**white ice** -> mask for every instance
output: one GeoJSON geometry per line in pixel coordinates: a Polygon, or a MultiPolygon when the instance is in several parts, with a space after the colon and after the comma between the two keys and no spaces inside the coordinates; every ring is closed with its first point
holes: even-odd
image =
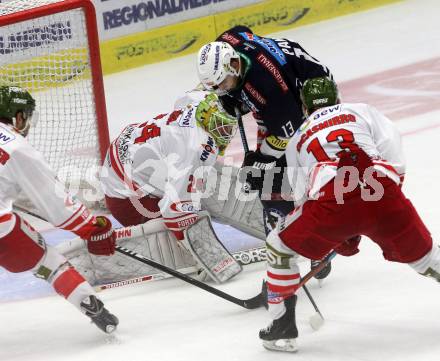
{"type": "MultiPolygon", "coordinates": [[[[257,336],[259,328],[266,326],[269,320],[264,309],[248,311],[174,279],[105,291],[101,295],[108,308],[120,317],[120,327],[114,336],[106,336],[88,323],[86,318],[60,297],[53,295],[14,302],[0,303],[0,361],[87,361],[91,360],[120,361],[225,361],[301,360],[370,361],[438,361],[440,356],[440,286],[431,280],[421,277],[404,265],[385,262],[377,246],[365,239],[361,245],[361,253],[354,258],[336,257],[331,275],[321,288],[312,280],[309,287],[327,321],[321,331],[313,332],[307,321],[313,310],[301,291],[297,311],[300,351],[295,355],[272,353],[263,349],[257,336]]],[[[436,0],[410,0],[284,32],[275,35],[295,39],[314,55],[329,66],[339,83],[440,57],[440,3],[436,0]]],[[[194,55],[106,77],[105,82],[111,137],[115,136],[126,122],[140,122],[157,113],[167,111],[176,97],[196,83],[194,55]]],[[[440,172],[437,143],[440,138],[440,110],[428,104],[439,104],[440,72],[438,64],[436,72],[431,70],[425,81],[432,82],[430,100],[420,114],[400,117],[396,123],[404,134],[404,146],[408,161],[408,170],[404,190],[413,202],[435,238],[440,241],[440,208],[437,188],[440,172]]],[[[220,288],[242,298],[250,297],[257,293],[264,273],[264,263],[248,267],[236,280],[220,288]]],[[[423,96],[414,87],[404,88],[398,91],[413,92],[414,96],[407,99],[410,104],[423,96]]],[[[7,278],[1,279],[3,290],[8,288],[7,278]]],[[[239,140],[234,146],[237,154],[240,150],[239,140]]],[[[393,95],[398,101],[402,95],[396,91],[393,95]]],[[[368,97],[357,101],[369,102],[368,97]]]]}

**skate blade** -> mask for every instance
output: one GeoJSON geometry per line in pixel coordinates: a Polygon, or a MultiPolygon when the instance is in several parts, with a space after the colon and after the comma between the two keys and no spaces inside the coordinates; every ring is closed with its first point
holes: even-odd
{"type": "Polygon", "coordinates": [[[296,343],[296,339],[281,339],[277,340],[273,340],[271,341],[263,340],[263,345],[266,349],[271,350],[285,352],[297,352],[298,348],[296,343]]]}

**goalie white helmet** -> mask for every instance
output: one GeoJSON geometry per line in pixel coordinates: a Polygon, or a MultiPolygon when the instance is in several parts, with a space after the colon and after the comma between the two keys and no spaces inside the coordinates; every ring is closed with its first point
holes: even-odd
{"type": "Polygon", "coordinates": [[[231,60],[235,59],[239,60],[239,56],[232,46],[224,42],[212,42],[203,46],[198,53],[198,57],[197,68],[199,79],[207,90],[214,91],[219,95],[223,95],[224,91],[218,89],[219,84],[223,82],[226,79],[227,75],[240,76],[239,72],[235,68],[231,66],[231,60]]]}

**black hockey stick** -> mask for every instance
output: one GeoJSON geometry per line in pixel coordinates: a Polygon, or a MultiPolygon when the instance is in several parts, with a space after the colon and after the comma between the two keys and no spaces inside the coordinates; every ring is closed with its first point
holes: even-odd
{"type": "Polygon", "coordinates": [[[261,293],[249,299],[240,299],[233,296],[202,282],[187,275],[179,272],[166,266],[156,262],[140,254],[123,247],[117,246],[116,251],[127,256],[171,275],[208,292],[224,299],[237,305],[247,309],[254,309],[258,308],[263,305],[262,295],[261,293]]]}
{"type": "MultiPolygon", "coordinates": [[[[249,146],[246,135],[243,122],[241,113],[238,108],[235,108],[236,117],[240,135],[245,155],[249,152],[249,146]]],[[[263,200],[281,200],[292,201],[292,196],[289,194],[275,193],[272,193],[268,194],[264,194],[265,197],[269,197],[268,198],[263,200]]]]}
{"type": "Polygon", "coordinates": [[[249,152],[249,147],[245,131],[244,127],[241,113],[239,109],[237,108],[235,108],[236,118],[237,116],[237,121],[239,129],[240,135],[242,142],[243,147],[245,154],[249,152]]]}
{"type": "MultiPolygon", "coordinates": [[[[140,254],[120,246],[116,246],[116,251],[127,256],[164,272],[202,289],[210,293],[218,296],[228,301],[247,309],[254,309],[258,308],[264,304],[264,301],[261,292],[257,295],[249,299],[240,299],[226,293],[193,278],[168,267],[154,261],[140,254]]],[[[17,206],[16,209],[20,211],[47,222],[43,217],[33,212],[21,207],[17,206]]]]}

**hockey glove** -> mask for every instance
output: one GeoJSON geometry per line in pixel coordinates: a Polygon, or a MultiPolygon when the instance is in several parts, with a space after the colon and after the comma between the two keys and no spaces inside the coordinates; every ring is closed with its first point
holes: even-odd
{"type": "Polygon", "coordinates": [[[113,255],[115,251],[116,241],[116,236],[111,223],[107,217],[103,216],[98,216],[86,227],[81,234],[80,237],[87,241],[87,245],[88,251],[92,254],[97,255],[101,255],[106,256],[113,255]]]}
{"type": "Polygon", "coordinates": [[[272,156],[262,154],[259,150],[255,151],[250,151],[246,153],[243,163],[242,168],[247,168],[243,171],[247,172],[246,178],[247,190],[256,190],[261,191],[263,188],[265,172],[270,170],[274,168],[276,164],[276,158],[272,156]]]}
{"type": "Polygon", "coordinates": [[[355,236],[345,241],[340,245],[334,249],[338,254],[349,257],[359,253],[359,249],[358,247],[361,240],[361,236],[355,236]]]}

